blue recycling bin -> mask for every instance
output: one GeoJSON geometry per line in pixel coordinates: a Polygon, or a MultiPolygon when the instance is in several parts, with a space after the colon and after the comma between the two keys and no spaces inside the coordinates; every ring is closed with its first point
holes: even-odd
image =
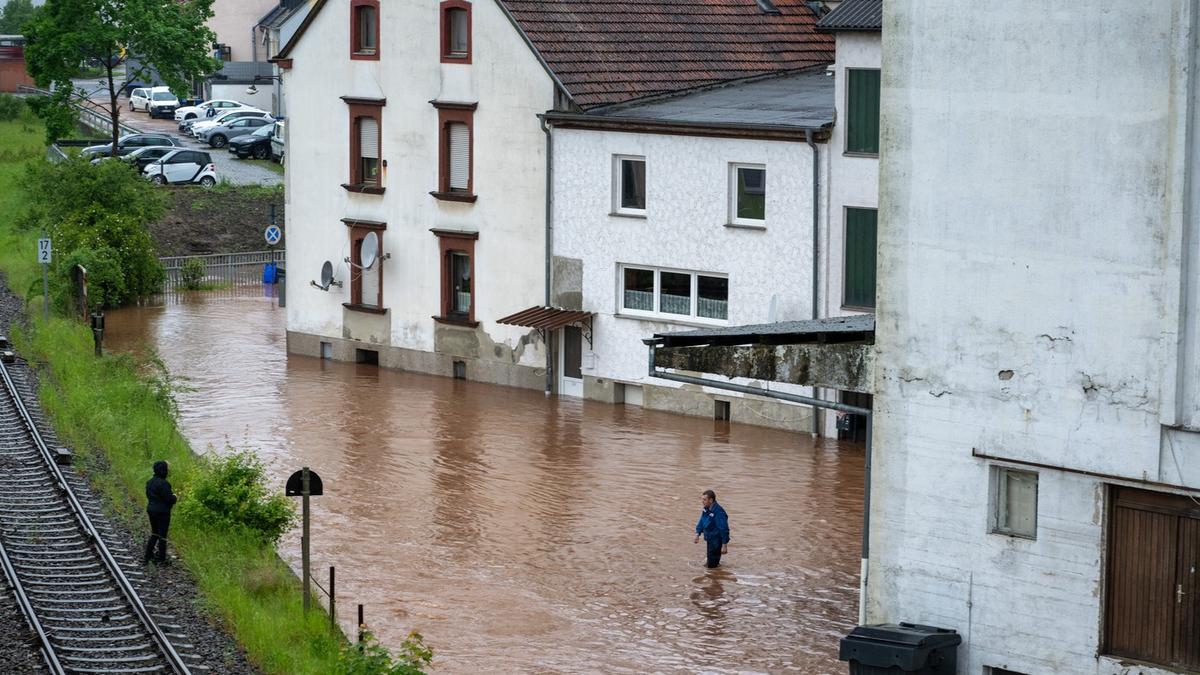
{"type": "Polygon", "coordinates": [[[263,275],[263,284],[275,284],[277,280],[277,265],[273,262],[264,264],[263,275]]]}

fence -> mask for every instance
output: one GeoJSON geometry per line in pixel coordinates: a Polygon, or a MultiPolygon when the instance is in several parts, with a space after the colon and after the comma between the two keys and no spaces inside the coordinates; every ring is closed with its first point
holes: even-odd
{"type": "Polygon", "coordinates": [[[283,263],[285,259],[285,251],[281,249],[274,250],[237,253],[165,257],[159,259],[166,273],[164,290],[168,292],[180,290],[183,283],[183,267],[188,260],[197,259],[203,262],[205,267],[203,282],[234,286],[246,286],[262,284],[263,278],[263,267],[269,263],[283,263]]]}
{"type": "MultiPolygon", "coordinates": [[[[79,112],[79,121],[89,128],[101,133],[111,136],[112,123],[110,113],[106,107],[89,99],[79,99],[71,103],[79,112]]],[[[30,95],[48,95],[52,92],[38,88],[22,85],[18,89],[19,93],[30,95]]],[[[120,135],[131,133],[140,133],[139,129],[120,122],[120,135]]]]}

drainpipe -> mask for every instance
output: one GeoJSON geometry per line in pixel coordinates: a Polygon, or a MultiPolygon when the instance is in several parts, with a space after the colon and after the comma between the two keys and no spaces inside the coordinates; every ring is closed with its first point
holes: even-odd
{"type": "MultiPolygon", "coordinates": [[[[814,134],[812,129],[805,129],[805,140],[811,151],[812,155],[812,253],[811,318],[815,320],[821,317],[818,306],[819,298],[819,256],[820,252],[819,235],[819,199],[820,189],[818,148],[814,141],[814,134]]],[[[814,407],[812,430],[814,437],[819,436],[821,431],[821,416],[814,407]]],[[[813,387],[814,398],[820,399],[820,388],[813,387]]]]}
{"type": "MultiPolygon", "coordinates": [[[[545,230],[545,263],[544,278],[545,288],[544,303],[547,307],[551,306],[552,262],[553,246],[552,202],[553,143],[552,138],[552,128],[543,115],[540,119],[541,127],[546,137],[545,230]]],[[[551,331],[546,329],[544,337],[546,348],[546,372],[545,395],[549,396],[553,393],[554,375],[553,363],[554,355],[551,346],[551,331]]]]}
{"type": "Polygon", "coordinates": [[[251,37],[252,59],[253,63],[258,61],[257,44],[257,27],[251,27],[251,37]]]}
{"type": "Polygon", "coordinates": [[[721,389],[808,405],[817,408],[830,409],[864,416],[866,420],[863,515],[860,569],[860,603],[858,617],[858,625],[865,625],[868,582],[869,543],[873,430],[873,411],[866,408],[799,395],[762,389],[734,383],[714,380],[657,370],[655,364],[657,341],[652,338],[642,340],[648,347],[648,377],[663,379],[710,388],[721,389]]]}

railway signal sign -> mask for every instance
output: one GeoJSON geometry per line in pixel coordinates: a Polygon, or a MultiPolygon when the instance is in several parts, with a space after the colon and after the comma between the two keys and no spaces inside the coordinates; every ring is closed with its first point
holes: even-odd
{"type": "Polygon", "coordinates": [[[43,283],[44,313],[45,319],[49,321],[48,274],[48,267],[52,259],[52,252],[51,239],[48,237],[43,237],[38,239],[37,257],[38,261],[43,267],[43,283]]]}
{"type": "Polygon", "coordinates": [[[323,486],[320,477],[308,467],[304,467],[299,471],[294,472],[287,481],[285,487],[285,496],[302,496],[302,553],[303,607],[305,612],[309,611],[310,601],[310,520],[309,497],[323,495],[323,486]]]}
{"type": "Polygon", "coordinates": [[[50,264],[52,260],[52,253],[51,238],[40,238],[38,241],[38,263],[46,265],[50,264]]]}
{"type": "Polygon", "coordinates": [[[267,227],[264,233],[264,237],[268,245],[273,246],[279,243],[282,237],[282,230],[276,225],[272,224],[267,227]]]}

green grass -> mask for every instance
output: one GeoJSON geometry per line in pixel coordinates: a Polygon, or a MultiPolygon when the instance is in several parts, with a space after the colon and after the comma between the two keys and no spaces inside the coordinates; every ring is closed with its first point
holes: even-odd
{"type": "MultiPolygon", "coordinates": [[[[172,464],[172,483],[185,500],[189,483],[197,474],[200,464],[176,426],[171,393],[173,386],[160,363],[152,358],[117,355],[94,358],[90,330],[81,323],[56,317],[44,321],[33,311],[30,328],[14,331],[18,349],[41,373],[40,399],[60,438],[74,449],[79,463],[115,510],[117,516],[136,528],[144,528],[144,486],[152,461],[165,458],[172,464]]],[[[172,542],[183,563],[197,580],[207,609],[227,625],[258,667],[269,673],[336,673],[339,652],[346,639],[330,629],[324,612],[303,613],[299,581],[271,547],[244,534],[215,530],[211,524],[179,517],[172,525],[172,542]]],[[[0,269],[8,276],[10,287],[29,302],[40,300],[40,271],[35,259],[37,233],[19,231],[17,224],[29,198],[20,183],[27,164],[42,157],[43,132],[39,123],[28,121],[0,122],[0,269]]]]}

